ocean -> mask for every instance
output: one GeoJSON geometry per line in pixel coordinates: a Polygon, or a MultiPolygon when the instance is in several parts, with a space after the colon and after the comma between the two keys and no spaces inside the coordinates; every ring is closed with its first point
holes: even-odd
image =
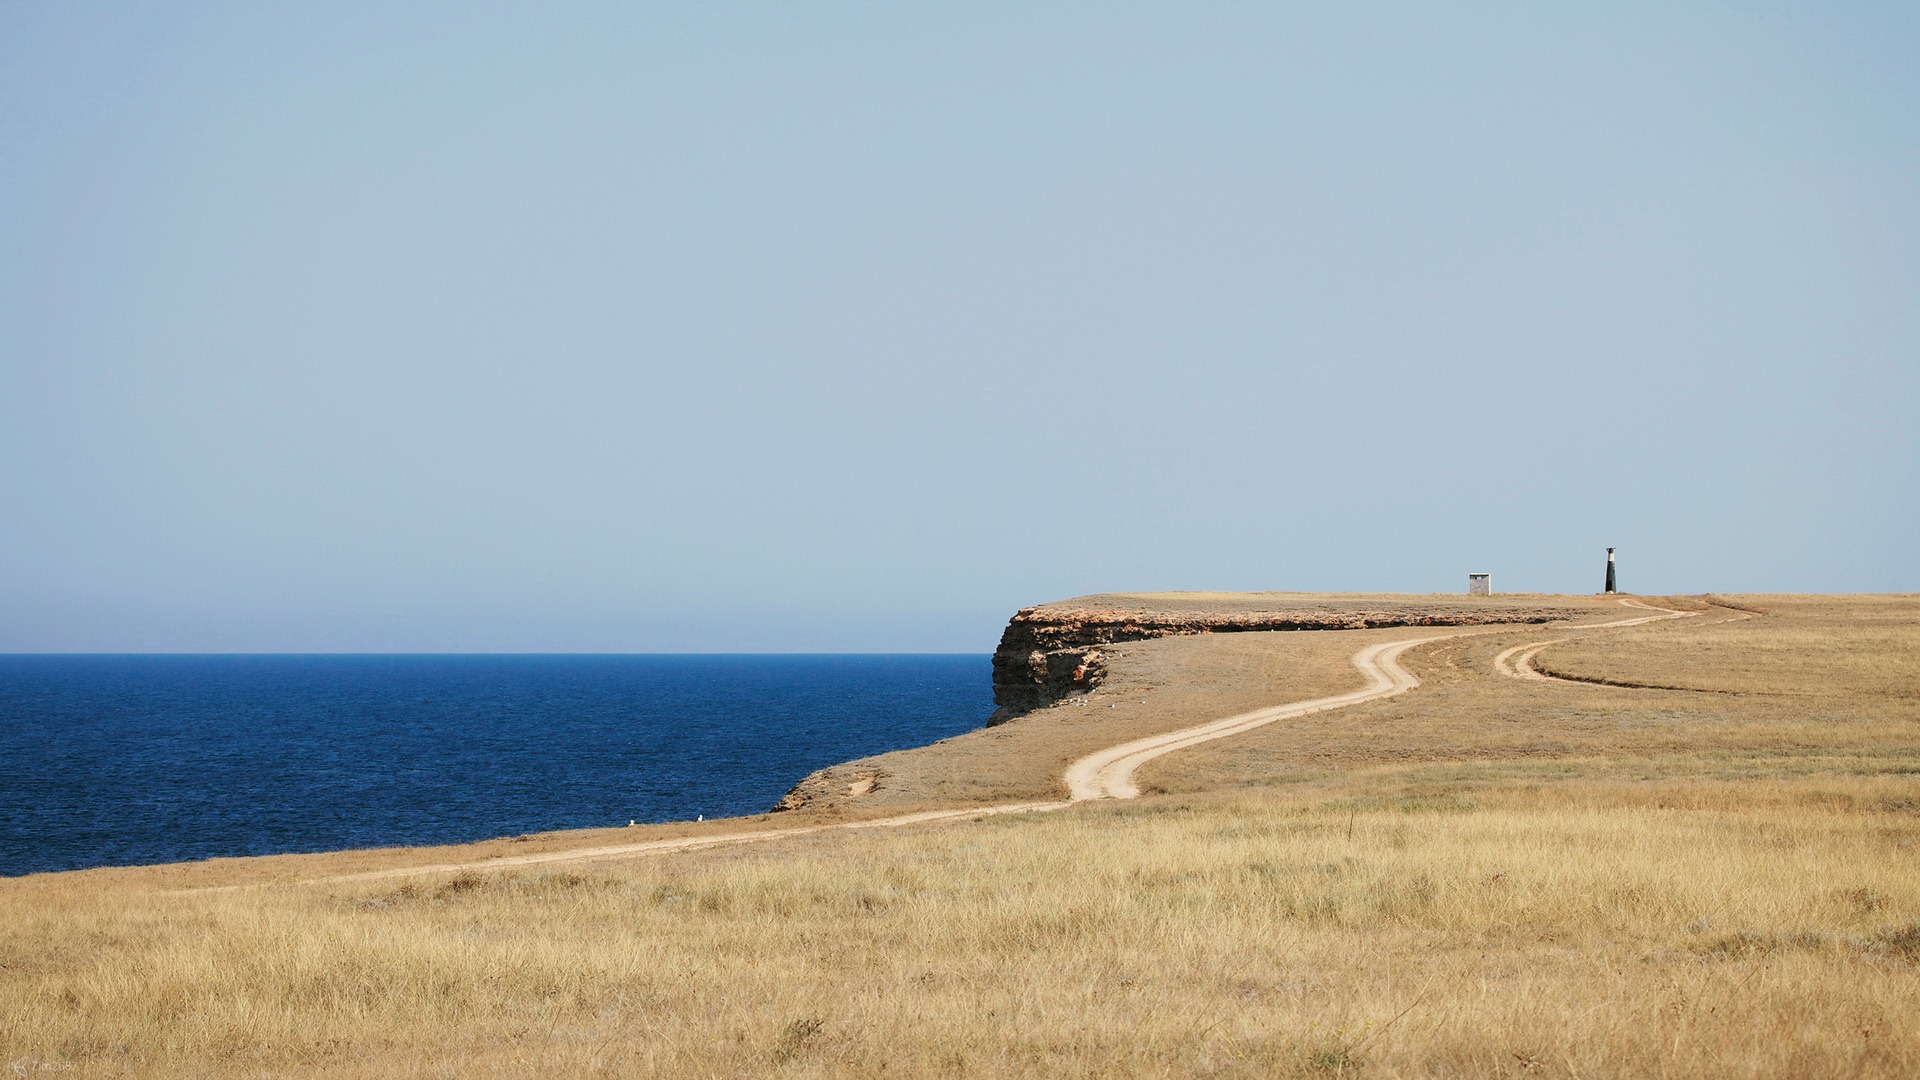
{"type": "Polygon", "coordinates": [[[918,746],[980,726],[992,710],[989,659],[986,655],[55,655],[0,655],[0,874],[377,846],[455,843],[541,831],[748,814],[768,810],[793,783],[817,768],[886,750],[918,746]]]}

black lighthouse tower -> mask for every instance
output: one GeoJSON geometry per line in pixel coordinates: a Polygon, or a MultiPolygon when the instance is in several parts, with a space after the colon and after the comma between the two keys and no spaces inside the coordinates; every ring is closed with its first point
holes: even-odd
{"type": "Polygon", "coordinates": [[[1610,594],[1617,592],[1614,548],[1608,547],[1607,551],[1604,592],[1610,594]]]}

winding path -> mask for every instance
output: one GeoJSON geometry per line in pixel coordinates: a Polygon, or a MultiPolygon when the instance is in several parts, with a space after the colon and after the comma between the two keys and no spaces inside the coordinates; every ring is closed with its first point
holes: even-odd
{"type": "MultiPolygon", "coordinates": [[[[1530,663],[1538,653],[1549,646],[1567,641],[1570,638],[1562,637],[1548,640],[1517,645],[1500,652],[1494,659],[1493,665],[1500,674],[1515,678],[1548,682],[1579,682],[1583,685],[1592,685],[1581,680],[1570,680],[1540,672],[1530,663]]],[[[1665,620],[1696,616],[1699,612],[1659,608],[1630,599],[1623,598],[1619,601],[1622,605],[1652,611],[1658,614],[1577,628],[1583,630],[1625,627],[1665,620]]]]}
{"type": "MultiPolygon", "coordinates": [[[[1192,727],[1132,741],[1093,753],[1073,762],[1062,777],[1069,790],[1068,800],[1003,804],[995,806],[926,811],[864,821],[704,835],[452,863],[402,867],[309,879],[301,884],[335,883],[405,877],[428,873],[469,871],[610,860],[650,854],[727,846],[834,831],[887,828],[1003,814],[1049,812],[1100,799],[1132,799],[1140,793],[1133,776],[1141,766],[1168,753],[1239,734],[1279,721],[1396,696],[1419,686],[1419,680],[1398,662],[1410,648],[1440,639],[1512,631],[1511,625],[1370,644],[1352,655],[1352,663],[1368,680],[1368,686],[1348,693],[1269,707],[1192,727]]],[[[1558,638],[1511,647],[1495,657],[1495,669],[1510,677],[1550,680],[1526,663],[1541,648],[1569,639],[1558,638]]],[[[1651,615],[1569,628],[1583,631],[1624,627],[1699,614],[1654,607],[1624,598],[1622,604],[1651,611],[1651,615]]]]}
{"type": "Polygon", "coordinates": [[[1130,799],[1140,794],[1132,776],[1141,765],[1174,751],[1246,732],[1273,722],[1394,696],[1419,686],[1419,680],[1398,663],[1398,658],[1409,648],[1450,635],[1433,636],[1369,645],[1355,653],[1350,661],[1369,679],[1369,686],[1346,694],[1275,706],[1173,732],[1147,737],[1094,753],[1075,761],[1064,774],[1072,803],[1105,798],[1130,799]]]}

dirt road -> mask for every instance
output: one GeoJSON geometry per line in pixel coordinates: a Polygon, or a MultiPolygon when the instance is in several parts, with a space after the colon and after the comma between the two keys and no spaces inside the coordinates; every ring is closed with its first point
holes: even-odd
{"type": "MultiPolygon", "coordinates": [[[[1176,731],[1135,740],[1090,754],[1072,763],[1063,776],[1070,793],[1066,801],[1010,803],[995,806],[926,811],[864,821],[684,837],[454,863],[396,868],[309,879],[304,884],[337,883],[405,877],[422,874],[486,870],[619,859],[659,853],[718,847],[841,830],[888,828],[1013,813],[1049,812],[1100,799],[1130,799],[1140,795],[1133,776],[1142,765],[1166,754],[1214,740],[1234,736],[1277,721],[1392,697],[1418,687],[1419,680],[1398,663],[1408,649],[1443,638],[1510,631],[1512,627],[1502,626],[1449,634],[1440,634],[1367,645],[1350,658],[1369,684],[1350,693],[1273,706],[1176,731]]],[[[1538,651],[1566,637],[1509,648],[1496,657],[1495,666],[1503,674],[1518,678],[1549,679],[1525,663],[1538,651]]],[[[1625,627],[1698,614],[1659,608],[1622,598],[1621,603],[1656,613],[1647,616],[1570,628],[1582,631],[1625,627]]]]}
{"type": "MultiPolygon", "coordinates": [[[[1499,653],[1494,660],[1494,668],[1501,674],[1515,678],[1548,682],[1570,682],[1541,672],[1531,666],[1532,659],[1544,648],[1570,640],[1563,637],[1514,646],[1499,653]]],[[[1619,600],[1622,605],[1657,612],[1652,615],[1577,628],[1585,630],[1626,627],[1659,621],[1695,616],[1702,613],[1658,608],[1630,599],[1619,600]]]]}
{"type": "Polygon", "coordinates": [[[1398,657],[1408,649],[1450,634],[1368,645],[1353,655],[1352,662],[1369,681],[1369,685],[1351,693],[1270,707],[1186,729],[1140,739],[1091,754],[1073,763],[1064,774],[1072,803],[1103,798],[1129,799],[1139,795],[1132,778],[1138,767],[1170,752],[1248,731],[1276,721],[1394,696],[1418,686],[1418,680],[1397,663],[1398,657]]]}

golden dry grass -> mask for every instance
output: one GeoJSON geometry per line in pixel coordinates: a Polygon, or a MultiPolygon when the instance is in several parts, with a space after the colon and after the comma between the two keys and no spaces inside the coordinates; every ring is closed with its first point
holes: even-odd
{"type": "Polygon", "coordinates": [[[1580,635],[1539,626],[1440,642],[1412,653],[1407,664],[1423,681],[1417,692],[1390,700],[1287,722],[1163,759],[1143,769],[1142,780],[1159,790],[1176,792],[1293,784],[1344,770],[1430,762],[1581,762],[1581,770],[1601,762],[1636,775],[1738,775],[1761,778],[1790,772],[1920,769],[1920,597],[1765,597],[1770,612],[1754,619],[1724,608],[1684,620],[1580,635]],[[1569,637],[1540,654],[1534,664],[1544,671],[1699,689],[1657,690],[1515,680],[1495,675],[1491,657],[1511,644],[1569,637]]]}
{"type": "Polygon", "coordinates": [[[1729,621],[1681,621],[1611,638],[1601,636],[1570,642],[1542,656],[1540,668],[1557,673],[1758,696],[1834,701],[1855,712],[1910,706],[1920,694],[1920,647],[1916,647],[1914,624],[1920,597],[1885,595],[1840,597],[1806,596],[1720,597],[1757,617],[1729,621]]]}
{"type": "MultiPolygon", "coordinates": [[[[1752,598],[1764,619],[1613,630],[1548,650],[1542,661],[1668,683],[1704,658],[1787,653],[1730,693],[1521,682],[1492,675],[1490,656],[1508,644],[1554,636],[1534,628],[1450,641],[1413,654],[1421,690],[1162,759],[1148,778],[1167,793],[1130,803],[885,832],[838,833],[559,871],[424,876],[412,881],[160,894],[155,870],[52,875],[0,883],[0,1053],[6,1061],[72,1067],[73,1075],[1260,1076],[1908,1076],[1920,1074],[1920,701],[1903,672],[1920,647],[1920,601],[1752,598]]],[[[1156,693],[1172,695],[1184,648],[1202,679],[1242,661],[1275,670],[1357,636],[1271,634],[1150,642],[1156,693]]],[[[1299,679],[1334,678],[1312,659],[1299,679]]]]}

